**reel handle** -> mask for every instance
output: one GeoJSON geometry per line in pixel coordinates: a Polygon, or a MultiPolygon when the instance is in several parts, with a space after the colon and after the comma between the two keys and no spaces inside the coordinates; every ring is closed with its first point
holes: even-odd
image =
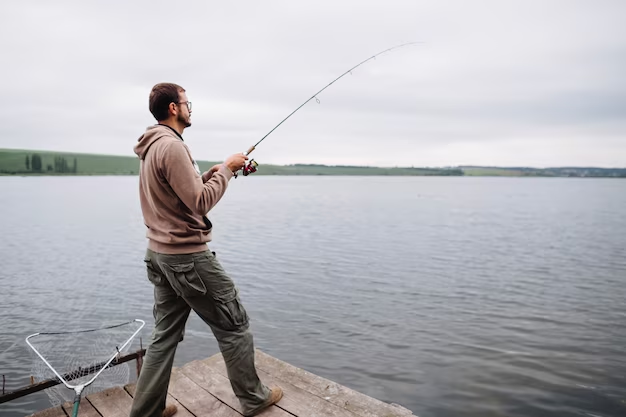
{"type": "MultiPolygon", "coordinates": [[[[247,156],[256,149],[254,145],[253,145],[245,152],[244,153],[245,156],[247,156]]],[[[233,173],[235,179],[236,179],[240,170],[239,170],[233,173]]],[[[244,175],[246,175],[245,173],[244,175]]]]}

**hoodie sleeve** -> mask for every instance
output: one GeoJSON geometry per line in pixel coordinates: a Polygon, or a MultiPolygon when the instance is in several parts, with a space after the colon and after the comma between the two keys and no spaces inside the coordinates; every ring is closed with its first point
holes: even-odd
{"type": "Polygon", "coordinates": [[[161,166],[164,177],[177,195],[186,206],[193,212],[199,215],[205,215],[215,206],[225,193],[229,181],[234,174],[226,167],[221,167],[207,182],[203,183],[202,177],[197,173],[192,163],[190,154],[182,141],[176,141],[168,144],[165,150],[161,166]]]}

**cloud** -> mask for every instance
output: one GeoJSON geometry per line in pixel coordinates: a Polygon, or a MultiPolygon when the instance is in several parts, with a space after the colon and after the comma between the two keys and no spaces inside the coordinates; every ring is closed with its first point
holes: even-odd
{"type": "Polygon", "coordinates": [[[193,125],[184,135],[196,158],[217,160],[248,148],[315,92],[355,64],[392,45],[419,40],[419,45],[398,49],[365,64],[330,87],[285,122],[256,150],[255,157],[262,163],[323,163],[444,166],[462,164],[563,166],[568,165],[626,166],[626,31],[621,21],[626,12],[624,1],[455,1],[451,2],[423,1],[209,2],[117,1],[103,2],[75,1],[36,1],[5,3],[0,7],[0,43],[3,53],[0,82],[0,147],[43,149],[130,155],[136,139],[153,120],[146,107],[151,86],[164,80],[183,84],[194,106],[193,125]]]}

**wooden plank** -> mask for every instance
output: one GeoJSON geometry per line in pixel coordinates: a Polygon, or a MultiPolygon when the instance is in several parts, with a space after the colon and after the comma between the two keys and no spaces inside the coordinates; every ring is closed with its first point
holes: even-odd
{"type": "MultiPolygon", "coordinates": [[[[78,416],[81,417],[102,417],[95,409],[89,401],[84,398],[81,398],[78,411],[78,416]]],[[[72,416],[73,408],[73,402],[65,402],[62,406],[68,416],[72,416]]]]}
{"type": "MultiPolygon", "coordinates": [[[[296,367],[257,350],[256,351],[255,360],[257,369],[264,374],[270,376],[276,380],[276,384],[284,388],[286,383],[343,409],[362,417],[408,417],[413,415],[411,411],[398,405],[385,403],[378,400],[296,367]]],[[[219,353],[201,362],[223,375],[227,375],[223,357],[219,353]]],[[[293,409],[286,408],[290,412],[294,413],[293,409]]]]}
{"type": "MultiPolygon", "coordinates": [[[[229,379],[225,376],[220,374],[200,361],[195,361],[185,365],[180,369],[183,373],[201,387],[226,404],[240,413],[242,413],[242,409],[239,401],[232,389],[229,379]]],[[[260,417],[293,417],[276,406],[271,406],[258,415],[260,417]]]]}
{"type": "Polygon", "coordinates": [[[208,368],[199,361],[194,361],[187,364],[179,369],[183,374],[203,389],[230,407],[241,413],[239,402],[231,387],[228,378],[208,368]],[[201,366],[200,370],[194,368],[201,366]]]}
{"type": "Polygon", "coordinates": [[[264,372],[263,370],[257,369],[259,376],[264,382],[270,386],[277,385],[283,389],[284,395],[283,399],[279,402],[279,406],[290,413],[302,417],[357,417],[353,413],[297,387],[285,381],[276,378],[264,372]]]}
{"type": "Polygon", "coordinates": [[[36,413],[29,416],[27,417],[67,417],[67,414],[66,414],[61,406],[57,406],[59,407],[50,408],[36,413]]]}
{"type": "Polygon", "coordinates": [[[181,372],[180,369],[173,369],[171,376],[169,388],[169,392],[173,397],[196,417],[242,417],[239,413],[210,394],[181,372]]]}
{"type": "Polygon", "coordinates": [[[128,393],[121,387],[116,387],[88,395],[86,398],[103,417],[128,417],[130,413],[132,405],[132,399],[128,393]]]}
{"type": "MultiPolygon", "coordinates": [[[[297,387],[283,380],[280,380],[265,372],[257,367],[257,371],[262,381],[268,386],[279,385],[283,390],[284,396],[276,406],[290,413],[299,417],[357,417],[352,412],[297,387]]],[[[226,369],[223,360],[211,360],[211,367],[201,362],[201,365],[196,365],[194,369],[200,369],[204,373],[219,370],[218,372],[226,376],[226,369]]]]}
{"type": "Polygon", "coordinates": [[[298,387],[351,411],[359,416],[365,417],[394,416],[409,416],[413,415],[412,411],[399,405],[386,403],[301,369],[257,350],[255,360],[257,367],[279,379],[286,381],[298,387]]]}
{"type": "MultiPolygon", "coordinates": [[[[168,393],[166,401],[166,405],[172,404],[176,406],[178,410],[175,417],[193,417],[195,416],[191,413],[181,404],[173,397],[168,393]]],[[[127,384],[124,388],[134,399],[136,385],[135,383],[131,384],[127,384]]]]}

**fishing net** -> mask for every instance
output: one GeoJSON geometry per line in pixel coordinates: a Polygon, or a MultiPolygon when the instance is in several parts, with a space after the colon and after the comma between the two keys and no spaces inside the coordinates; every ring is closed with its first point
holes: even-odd
{"type": "MultiPolygon", "coordinates": [[[[72,387],[88,384],[82,392],[82,396],[116,386],[122,386],[129,383],[131,373],[129,362],[114,365],[119,356],[129,353],[133,339],[139,332],[145,323],[140,320],[135,320],[126,323],[105,325],[99,328],[73,331],[43,332],[28,337],[27,342],[31,348],[33,362],[32,373],[36,384],[48,379],[61,380],[60,384],[45,390],[51,402],[55,406],[74,399],[75,391],[69,388],[63,382],[72,387]],[[112,363],[107,367],[112,358],[112,363]]],[[[134,367],[135,362],[130,362],[134,367]]]]}

